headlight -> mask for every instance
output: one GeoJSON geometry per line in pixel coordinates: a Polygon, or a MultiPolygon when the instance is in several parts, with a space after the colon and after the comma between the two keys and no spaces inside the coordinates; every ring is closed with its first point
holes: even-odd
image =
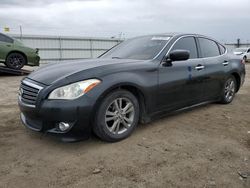
{"type": "Polygon", "coordinates": [[[65,99],[70,100],[75,99],[83,95],[92,89],[101,82],[100,80],[96,79],[88,79],[90,80],[86,80],[78,82],[68,85],[58,88],[52,91],[49,96],[48,99],[65,99]]]}

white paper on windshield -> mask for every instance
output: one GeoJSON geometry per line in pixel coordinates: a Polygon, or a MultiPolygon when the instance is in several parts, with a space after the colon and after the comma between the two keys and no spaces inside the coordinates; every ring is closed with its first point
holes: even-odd
{"type": "Polygon", "coordinates": [[[169,40],[171,38],[169,37],[159,37],[155,36],[154,38],[153,36],[151,40],[169,40]]]}

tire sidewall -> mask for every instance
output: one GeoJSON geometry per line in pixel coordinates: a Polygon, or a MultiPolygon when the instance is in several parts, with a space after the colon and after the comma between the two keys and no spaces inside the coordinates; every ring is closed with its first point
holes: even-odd
{"type": "MultiPolygon", "coordinates": [[[[131,93],[125,90],[117,90],[106,96],[101,103],[97,111],[97,113],[95,117],[95,125],[99,130],[105,138],[102,137],[103,140],[114,142],[114,141],[118,141],[126,138],[131,135],[131,134],[135,128],[138,123],[139,117],[139,104],[137,98],[131,93]],[[112,134],[108,129],[106,125],[105,118],[105,114],[108,107],[116,98],[118,98],[121,97],[129,99],[133,104],[135,109],[134,120],[130,127],[124,133],[120,134],[112,134]]],[[[99,135],[98,135],[99,137],[101,136],[99,135]]]]}

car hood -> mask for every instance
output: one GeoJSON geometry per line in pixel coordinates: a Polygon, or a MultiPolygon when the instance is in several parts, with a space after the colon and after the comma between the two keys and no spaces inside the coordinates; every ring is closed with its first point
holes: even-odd
{"type": "MultiPolygon", "coordinates": [[[[44,66],[31,73],[28,77],[28,78],[40,83],[47,85],[50,85],[57,81],[68,77],[80,72],[85,71],[96,68],[101,68],[101,69],[105,66],[111,66],[111,67],[120,65],[121,64],[135,63],[142,60],[121,59],[104,59],[99,58],[95,59],[91,59],[72,61],[63,62],[59,63],[55,63],[44,66]]],[[[94,77],[94,75],[91,76],[94,77]]]]}

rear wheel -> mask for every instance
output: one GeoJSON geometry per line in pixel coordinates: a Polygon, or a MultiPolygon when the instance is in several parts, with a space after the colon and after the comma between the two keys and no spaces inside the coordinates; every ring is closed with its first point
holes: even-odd
{"type": "Polygon", "coordinates": [[[6,66],[12,69],[20,70],[26,63],[26,59],[25,58],[22,54],[18,53],[12,53],[8,55],[5,63],[6,66]]]}
{"type": "Polygon", "coordinates": [[[236,89],[237,85],[236,80],[234,76],[230,76],[225,82],[221,98],[221,103],[226,104],[231,103],[234,98],[236,91],[236,89]]]}
{"type": "Polygon", "coordinates": [[[137,98],[133,94],[128,91],[124,90],[118,90],[111,93],[104,98],[99,107],[95,118],[94,127],[94,131],[96,135],[105,141],[112,142],[118,141],[127,138],[133,131],[138,123],[139,115],[139,106],[137,98]]]}

